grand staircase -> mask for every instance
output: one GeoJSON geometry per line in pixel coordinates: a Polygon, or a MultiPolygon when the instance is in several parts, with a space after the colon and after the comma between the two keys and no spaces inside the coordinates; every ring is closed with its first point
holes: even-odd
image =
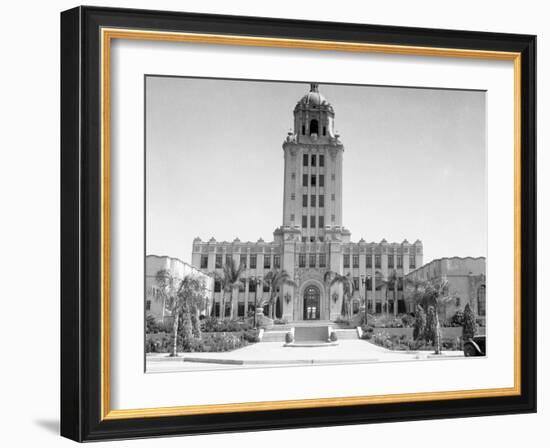
{"type": "Polygon", "coordinates": [[[285,343],[285,334],[294,329],[294,340],[296,343],[305,342],[327,342],[329,333],[328,327],[332,327],[332,330],[336,333],[338,340],[343,340],[358,339],[357,330],[354,328],[342,328],[337,322],[314,320],[310,321],[297,322],[281,325],[276,325],[264,331],[262,342],[276,342],[285,343]]]}

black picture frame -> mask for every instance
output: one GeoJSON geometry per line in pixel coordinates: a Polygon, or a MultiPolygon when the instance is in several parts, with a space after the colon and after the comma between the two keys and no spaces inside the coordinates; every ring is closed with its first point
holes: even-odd
{"type": "Polygon", "coordinates": [[[81,441],[306,427],[536,412],[536,268],[536,36],[526,35],[294,20],[93,7],[78,7],[61,13],[61,323],[61,435],[77,441],[81,441]],[[101,229],[100,76],[100,31],[103,27],[314,40],[321,40],[511,52],[521,53],[521,260],[521,348],[520,369],[521,394],[512,396],[280,410],[101,420],[101,229]]]}

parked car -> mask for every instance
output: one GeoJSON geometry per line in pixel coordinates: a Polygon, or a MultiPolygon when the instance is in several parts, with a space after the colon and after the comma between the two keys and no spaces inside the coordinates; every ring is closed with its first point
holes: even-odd
{"type": "Polygon", "coordinates": [[[467,340],[464,344],[463,352],[466,357],[475,356],[485,356],[486,352],[486,335],[479,335],[467,340]]]}

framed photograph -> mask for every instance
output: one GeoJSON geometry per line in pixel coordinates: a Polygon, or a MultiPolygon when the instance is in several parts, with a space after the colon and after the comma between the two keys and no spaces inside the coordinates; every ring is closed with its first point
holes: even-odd
{"type": "Polygon", "coordinates": [[[61,233],[62,237],[61,434],[81,441],[536,412],[536,267],[535,36],[510,34],[87,7],[80,7],[61,13],[61,233]]]}

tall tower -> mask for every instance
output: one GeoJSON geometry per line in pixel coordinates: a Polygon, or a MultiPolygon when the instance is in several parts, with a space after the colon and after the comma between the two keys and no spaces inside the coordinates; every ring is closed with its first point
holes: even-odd
{"type": "Polygon", "coordinates": [[[283,212],[283,229],[289,229],[304,242],[320,242],[331,239],[331,235],[337,236],[342,233],[342,161],[344,148],[334,128],[335,113],[332,106],[319,91],[318,84],[312,83],[309,91],[299,100],[294,109],[294,131],[289,132],[283,145],[284,155],[284,189],[283,212]]]}

